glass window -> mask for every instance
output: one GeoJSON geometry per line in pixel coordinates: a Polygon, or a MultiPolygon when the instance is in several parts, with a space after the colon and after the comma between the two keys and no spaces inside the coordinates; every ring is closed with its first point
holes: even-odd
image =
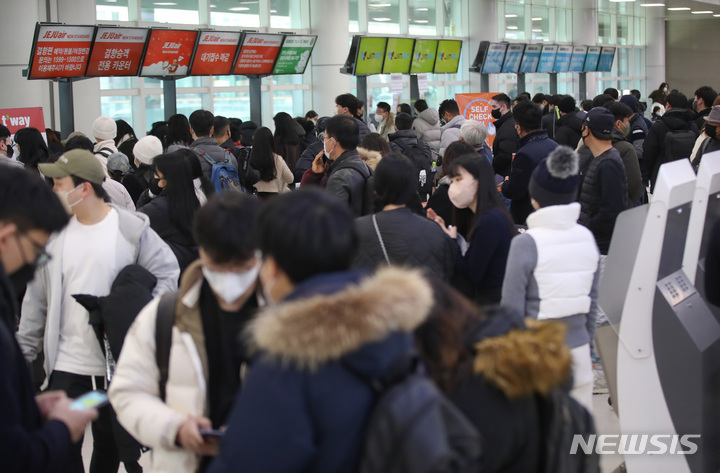
{"type": "Polygon", "coordinates": [[[148,78],[144,78],[144,84],[145,88],[162,88],[163,86],[163,81],[159,79],[148,78]]]}
{"type": "Polygon", "coordinates": [[[359,13],[358,0],[349,0],[348,5],[349,3],[349,32],[354,33],[359,32],[359,13]]]}
{"type": "Polygon", "coordinates": [[[259,1],[218,0],[211,0],[210,24],[218,26],[238,26],[248,28],[256,28],[260,27],[259,11],[259,1]]]}
{"type": "Polygon", "coordinates": [[[177,94],[177,113],[183,114],[189,117],[191,113],[195,111],[203,108],[202,103],[202,94],[177,94]]]}
{"type": "Polygon", "coordinates": [[[504,16],[505,32],[505,39],[522,40],[526,39],[525,26],[525,6],[520,4],[506,3],[504,16]]]}
{"type": "Polygon", "coordinates": [[[228,117],[239,118],[244,121],[250,120],[250,103],[249,92],[222,92],[214,94],[214,114],[228,117]]]}
{"type": "Polygon", "coordinates": [[[180,79],[176,80],[176,88],[191,87],[202,87],[202,77],[195,76],[193,77],[187,77],[180,79]]]}
{"type": "Polygon", "coordinates": [[[618,15],[616,19],[616,32],[617,44],[622,45],[628,45],[630,40],[629,29],[629,21],[628,16],[618,15]]]}
{"type": "Polygon", "coordinates": [[[162,94],[157,95],[145,95],[145,126],[147,129],[151,129],[153,123],[160,121],[164,121],[164,103],[162,94]]]}
{"type": "Polygon", "coordinates": [[[560,42],[572,42],[572,37],[573,33],[572,28],[572,9],[561,9],[559,8],[555,10],[556,19],[555,17],[555,34],[556,36],[554,40],[560,42]]]}
{"type": "Polygon", "coordinates": [[[96,19],[99,21],[129,21],[129,15],[128,0],[96,0],[96,19]]]}
{"type": "Polygon", "coordinates": [[[631,76],[630,65],[630,54],[631,50],[628,48],[618,48],[617,56],[613,69],[617,71],[617,76],[622,77],[627,77],[631,76]]]}
{"type": "Polygon", "coordinates": [[[645,50],[644,48],[636,48],[634,51],[635,56],[634,65],[634,70],[632,73],[633,76],[638,77],[643,77],[646,75],[645,50]]]}
{"type": "Polygon", "coordinates": [[[445,26],[444,33],[446,36],[461,37],[464,35],[463,26],[464,21],[462,10],[462,0],[444,0],[445,12],[445,26]]]}
{"type": "MultiPolygon", "coordinates": [[[[549,8],[545,7],[532,6],[532,16],[531,20],[532,24],[531,29],[531,36],[533,41],[551,41],[550,32],[549,8]]],[[[559,20],[557,23],[558,27],[562,26],[559,20]]],[[[559,37],[557,41],[562,41],[559,37]]]]}
{"type": "Polygon", "coordinates": [[[224,87],[245,86],[249,86],[249,79],[244,76],[240,76],[233,75],[229,76],[217,76],[213,78],[213,87],[224,87]]]}
{"type": "Polygon", "coordinates": [[[372,33],[395,34],[400,34],[399,15],[399,0],[374,0],[367,3],[368,11],[368,32],[372,33]]]}
{"type": "Polygon", "coordinates": [[[298,29],[303,28],[302,21],[303,16],[301,10],[302,2],[297,0],[270,0],[270,19],[272,28],[298,29]]]}
{"type": "Polygon", "coordinates": [[[597,14],[598,22],[598,44],[607,44],[611,42],[611,19],[609,14],[599,13],[597,14]]]}
{"type": "Polygon", "coordinates": [[[124,89],[128,89],[132,88],[132,77],[99,77],[100,85],[100,90],[109,90],[124,89]]]}
{"type": "Polygon", "coordinates": [[[434,0],[430,1],[426,0],[409,0],[408,5],[409,11],[408,15],[409,25],[409,34],[414,35],[427,35],[432,36],[436,35],[436,3],[434,0]]]}
{"type": "Polygon", "coordinates": [[[277,90],[273,92],[273,116],[280,112],[285,112],[293,116],[304,116],[305,113],[304,109],[303,90],[299,90],[277,90]]]}
{"type": "Polygon", "coordinates": [[[133,128],[132,97],[130,96],[103,96],[101,99],[101,111],[102,115],[106,115],[116,120],[123,119],[133,128]]]}
{"type": "Polygon", "coordinates": [[[634,17],[634,44],[640,46],[645,46],[646,42],[645,33],[645,18],[634,17]]]}
{"type": "Polygon", "coordinates": [[[141,21],[146,22],[172,23],[179,24],[193,24],[195,25],[199,23],[199,9],[198,0],[182,0],[166,1],[142,0],[141,15],[141,21]]]}

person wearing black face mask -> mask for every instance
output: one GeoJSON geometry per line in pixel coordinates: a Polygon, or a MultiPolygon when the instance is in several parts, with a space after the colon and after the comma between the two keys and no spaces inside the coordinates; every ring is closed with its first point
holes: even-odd
{"type": "Polygon", "coordinates": [[[14,154],[13,145],[10,132],[7,127],[0,125],[0,165],[16,166],[22,168],[24,167],[23,163],[16,159],[12,159],[14,154]]]}
{"type": "Polygon", "coordinates": [[[496,134],[493,144],[493,167],[496,174],[506,177],[510,174],[512,159],[518,148],[519,137],[516,131],[512,112],[510,108],[511,101],[510,97],[505,94],[499,94],[492,97],[492,110],[491,114],[495,120],[494,125],[496,130],[496,134]]]}
{"type": "Polygon", "coordinates": [[[720,105],[715,105],[707,116],[704,117],[705,123],[704,133],[708,136],[702,143],[699,148],[695,158],[692,162],[696,169],[700,165],[703,155],[715,151],[720,150],[720,134],[718,131],[718,127],[720,127],[720,105]]]}
{"type": "Polygon", "coordinates": [[[23,170],[7,168],[0,173],[0,320],[0,397],[3,401],[0,405],[0,435],[4,440],[0,445],[0,457],[8,471],[67,472],[69,449],[81,437],[88,423],[97,416],[97,410],[70,410],[71,401],[63,391],[48,392],[35,397],[35,390],[20,348],[14,338],[18,311],[14,287],[22,287],[33,278],[35,268],[48,258],[44,248],[51,234],[64,228],[69,219],[59,200],[46,185],[23,170]]]}

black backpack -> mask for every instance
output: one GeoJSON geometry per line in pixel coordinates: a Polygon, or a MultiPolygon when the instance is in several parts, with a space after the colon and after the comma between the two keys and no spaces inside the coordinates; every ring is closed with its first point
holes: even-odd
{"type": "Polygon", "coordinates": [[[402,150],[401,152],[412,161],[416,168],[418,173],[418,185],[417,189],[422,201],[426,201],[428,197],[432,192],[434,174],[432,168],[432,154],[427,144],[419,140],[414,144],[408,144],[404,146],[400,140],[391,141],[402,150]]]}
{"type": "Polygon", "coordinates": [[[665,154],[663,163],[666,163],[682,159],[690,159],[698,135],[691,130],[690,124],[689,123],[685,129],[675,130],[669,130],[664,139],[665,150],[665,154]]]}
{"type": "Polygon", "coordinates": [[[166,398],[166,388],[169,372],[169,362],[172,339],[172,329],[174,325],[178,293],[176,292],[169,292],[162,295],[159,302],[157,312],[155,330],[156,352],[156,362],[160,373],[159,388],[160,397],[164,402],[166,398]]]}
{"type": "Polygon", "coordinates": [[[372,169],[363,162],[351,161],[345,161],[338,166],[335,171],[342,169],[352,169],[361,174],[364,180],[364,185],[361,209],[361,215],[369,215],[374,213],[375,198],[374,197],[374,178],[372,169]]]}
{"type": "Polygon", "coordinates": [[[347,364],[343,364],[352,374],[371,387],[376,394],[376,399],[364,431],[364,442],[358,468],[358,473],[457,473],[477,470],[481,454],[481,442],[479,433],[458,409],[443,395],[429,378],[418,370],[417,358],[404,356],[394,365],[406,368],[410,359],[414,368],[399,375],[391,375],[383,379],[370,379],[347,364]]]}

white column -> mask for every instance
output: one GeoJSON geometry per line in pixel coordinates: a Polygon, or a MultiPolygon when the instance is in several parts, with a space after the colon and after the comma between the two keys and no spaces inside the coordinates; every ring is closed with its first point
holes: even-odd
{"type": "Polygon", "coordinates": [[[318,35],[312,58],[312,102],[307,108],[311,107],[321,116],[333,114],[335,96],[349,92],[351,88],[350,76],[341,74],[339,70],[344,64],[348,54],[351,36],[348,30],[349,18],[349,2],[337,0],[310,0],[310,20],[311,32],[318,35]]]}
{"type": "MultiPolygon", "coordinates": [[[[573,45],[583,45],[592,46],[596,45],[597,31],[597,17],[596,2],[593,0],[574,0],[572,3],[572,19],[573,45]]],[[[587,97],[592,98],[597,95],[597,73],[587,73],[587,97]]]]}
{"type": "MultiPolygon", "coordinates": [[[[468,48],[468,64],[471,65],[474,60],[478,50],[480,42],[484,40],[491,41],[498,41],[498,2],[495,0],[473,0],[469,2],[469,17],[467,36],[469,37],[468,48]]],[[[480,92],[480,74],[476,73],[470,73],[470,92],[480,92]]],[[[489,80],[489,92],[496,92],[498,89],[499,78],[497,74],[491,74],[489,80]]]]}
{"type": "MultiPolygon", "coordinates": [[[[34,30],[36,21],[46,20],[45,0],[2,0],[2,10],[4,14],[0,16],[0,45],[2,45],[2,54],[0,54],[0,81],[3,91],[0,106],[4,108],[43,107],[46,128],[51,126],[50,90],[52,84],[46,80],[35,80],[31,81],[22,76],[22,70],[27,69],[32,48],[34,30]]],[[[55,126],[59,128],[59,121],[55,126]]]]}
{"type": "Polygon", "coordinates": [[[662,82],[666,82],[666,34],[664,14],[664,9],[649,8],[647,13],[646,22],[646,36],[647,40],[646,55],[646,86],[648,93],[653,90],[662,82]]]}

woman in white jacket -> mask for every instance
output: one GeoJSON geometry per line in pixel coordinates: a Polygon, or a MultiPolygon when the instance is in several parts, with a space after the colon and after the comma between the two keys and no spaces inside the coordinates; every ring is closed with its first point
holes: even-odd
{"type": "Polygon", "coordinates": [[[577,154],[568,147],[560,146],[538,165],[533,173],[529,187],[532,203],[536,210],[527,218],[528,230],[513,239],[509,253],[502,293],[502,307],[537,320],[555,319],[567,324],[566,341],[573,358],[573,388],[570,394],[592,413],[593,378],[590,345],[594,335],[600,255],[592,233],[585,227],[577,223],[581,207],[576,201],[579,180],[577,154]]]}
{"type": "Polygon", "coordinates": [[[283,193],[289,190],[288,185],[293,182],[294,177],[290,169],[283,158],[275,152],[272,132],[267,127],[262,127],[257,130],[254,137],[252,150],[250,158],[250,165],[260,173],[260,181],[254,184],[256,190],[259,198],[264,199],[283,193]]]}

